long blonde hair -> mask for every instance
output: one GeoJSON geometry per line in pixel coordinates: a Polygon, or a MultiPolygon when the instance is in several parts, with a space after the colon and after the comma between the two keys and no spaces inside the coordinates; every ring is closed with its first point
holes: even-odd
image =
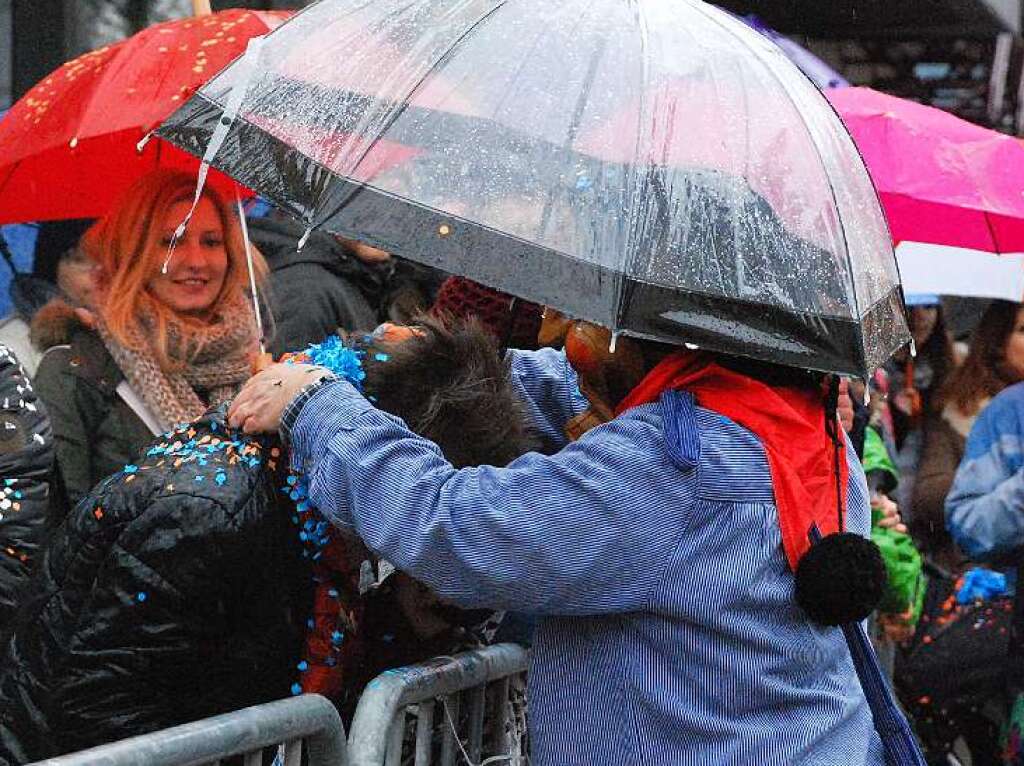
{"type": "MultiPolygon", "coordinates": [[[[165,373],[181,368],[188,361],[171,358],[169,328],[172,323],[182,326],[185,332],[205,326],[200,320],[179,314],[154,296],[147,288],[147,283],[162,266],[168,250],[159,244],[165,212],[176,203],[193,200],[196,177],[180,171],[159,170],[142,177],[126,191],[108,214],[98,221],[83,237],[82,247],[99,267],[100,302],[97,308],[111,335],[124,346],[153,354],[165,373]],[[141,317],[147,317],[148,333],[142,326],[141,317]],[[145,339],[146,348],[138,348],[140,336],[145,339]]],[[[236,215],[217,190],[206,187],[202,196],[214,205],[222,223],[228,266],[223,286],[211,308],[215,317],[226,304],[248,297],[249,283],[244,242],[236,215]]],[[[257,285],[262,285],[268,271],[260,252],[253,249],[253,264],[257,285]]]]}

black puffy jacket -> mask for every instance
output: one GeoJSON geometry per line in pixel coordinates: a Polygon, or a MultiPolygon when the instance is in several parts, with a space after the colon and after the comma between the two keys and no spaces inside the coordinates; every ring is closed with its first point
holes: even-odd
{"type": "Polygon", "coordinates": [[[23,369],[13,354],[6,346],[0,345],[0,632],[10,622],[18,602],[18,592],[27,578],[33,560],[47,533],[48,493],[54,457],[53,441],[48,418],[23,369]]]}
{"type": "Polygon", "coordinates": [[[215,413],[155,444],[138,463],[102,481],[77,505],[54,535],[24,592],[26,598],[0,646],[0,764],[39,759],[162,728],[289,695],[310,604],[310,572],[295,535],[272,442],[227,436],[222,415],[215,413]]]}

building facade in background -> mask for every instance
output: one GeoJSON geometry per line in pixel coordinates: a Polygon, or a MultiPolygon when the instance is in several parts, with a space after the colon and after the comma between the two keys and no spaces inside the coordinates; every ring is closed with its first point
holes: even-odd
{"type": "MultiPolygon", "coordinates": [[[[757,13],[764,22],[810,48],[853,83],[944,108],[974,122],[1024,135],[1024,44],[1020,35],[1024,26],[1024,0],[712,0],[717,4],[739,14],[757,13]]],[[[152,23],[191,14],[191,0],[0,0],[0,110],[8,105],[63,61],[131,34],[152,23]]],[[[309,4],[309,0],[213,0],[213,7],[296,8],[309,4]]]]}
{"type": "Polygon", "coordinates": [[[812,50],[853,84],[862,85],[947,110],[973,122],[1024,135],[1024,45],[1020,36],[1024,25],[1024,0],[794,0],[711,0],[739,15],[756,14],[767,24],[812,50]]]}
{"type": "Polygon", "coordinates": [[[11,0],[0,0],[0,111],[9,107],[13,100],[12,95],[12,33],[11,0]]]}

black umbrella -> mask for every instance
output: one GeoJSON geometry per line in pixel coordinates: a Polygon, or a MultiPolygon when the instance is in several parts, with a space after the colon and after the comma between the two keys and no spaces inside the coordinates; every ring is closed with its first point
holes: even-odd
{"type": "Polygon", "coordinates": [[[565,0],[474,0],[445,4],[397,0],[322,0],[290,20],[206,86],[163,125],[160,135],[198,155],[215,146],[212,163],[314,227],[337,232],[638,337],[700,346],[801,367],[864,375],[909,339],[890,239],[875,194],[855,147],[826,101],[771,43],[725,14],[694,0],[565,0]]]}

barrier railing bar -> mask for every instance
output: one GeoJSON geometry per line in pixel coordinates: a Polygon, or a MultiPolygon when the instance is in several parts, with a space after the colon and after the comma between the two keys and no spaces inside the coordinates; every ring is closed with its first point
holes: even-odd
{"type": "Polygon", "coordinates": [[[510,720],[512,703],[510,697],[511,686],[510,677],[506,676],[500,679],[491,686],[490,692],[494,701],[495,717],[499,724],[494,734],[494,748],[496,752],[503,753],[508,752],[511,746],[512,738],[511,732],[506,728],[506,722],[510,720]]]}
{"type": "Polygon", "coordinates": [[[404,709],[398,711],[393,717],[389,732],[386,759],[386,766],[401,766],[402,754],[402,748],[404,737],[406,713],[404,709]]]}
{"type": "Polygon", "coordinates": [[[203,766],[227,757],[251,753],[288,741],[306,739],[308,744],[308,766],[344,766],[348,763],[343,726],[333,705],[320,695],[302,695],[233,712],[39,762],[52,766],[203,766]]]}
{"type": "Polygon", "coordinates": [[[414,766],[429,766],[432,756],[433,728],[434,715],[436,704],[433,700],[418,703],[414,766]]]}
{"type": "Polygon", "coordinates": [[[469,718],[468,745],[467,749],[469,757],[473,764],[479,763],[481,758],[486,697],[486,685],[480,685],[468,692],[469,718]]]}
{"type": "Polygon", "coordinates": [[[301,766],[302,760],[302,741],[299,740],[286,743],[284,753],[284,766],[301,766]]]}
{"type": "MultiPolygon", "coordinates": [[[[449,695],[514,674],[522,673],[527,670],[528,656],[526,650],[516,644],[498,644],[487,648],[464,653],[455,657],[441,658],[415,666],[388,671],[370,682],[361,696],[355,714],[349,738],[349,755],[351,766],[384,766],[390,723],[398,710],[419,702],[449,695]]],[[[448,728],[444,709],[440,707],[435,710],[435,722],[448,728]]],[[[452,720],[458,719],[456,711],[450,710],[452,720]]]]}
{"type": "Polygon", "coordinates": [[[443,731],[441,758],[441,766],[455,766],[455,756],[457,747],[455,741],[458,736],[458,726],[460,711],[460,694],[456,693],[442,697],[442,715],[441,724],[443,731]]]}

